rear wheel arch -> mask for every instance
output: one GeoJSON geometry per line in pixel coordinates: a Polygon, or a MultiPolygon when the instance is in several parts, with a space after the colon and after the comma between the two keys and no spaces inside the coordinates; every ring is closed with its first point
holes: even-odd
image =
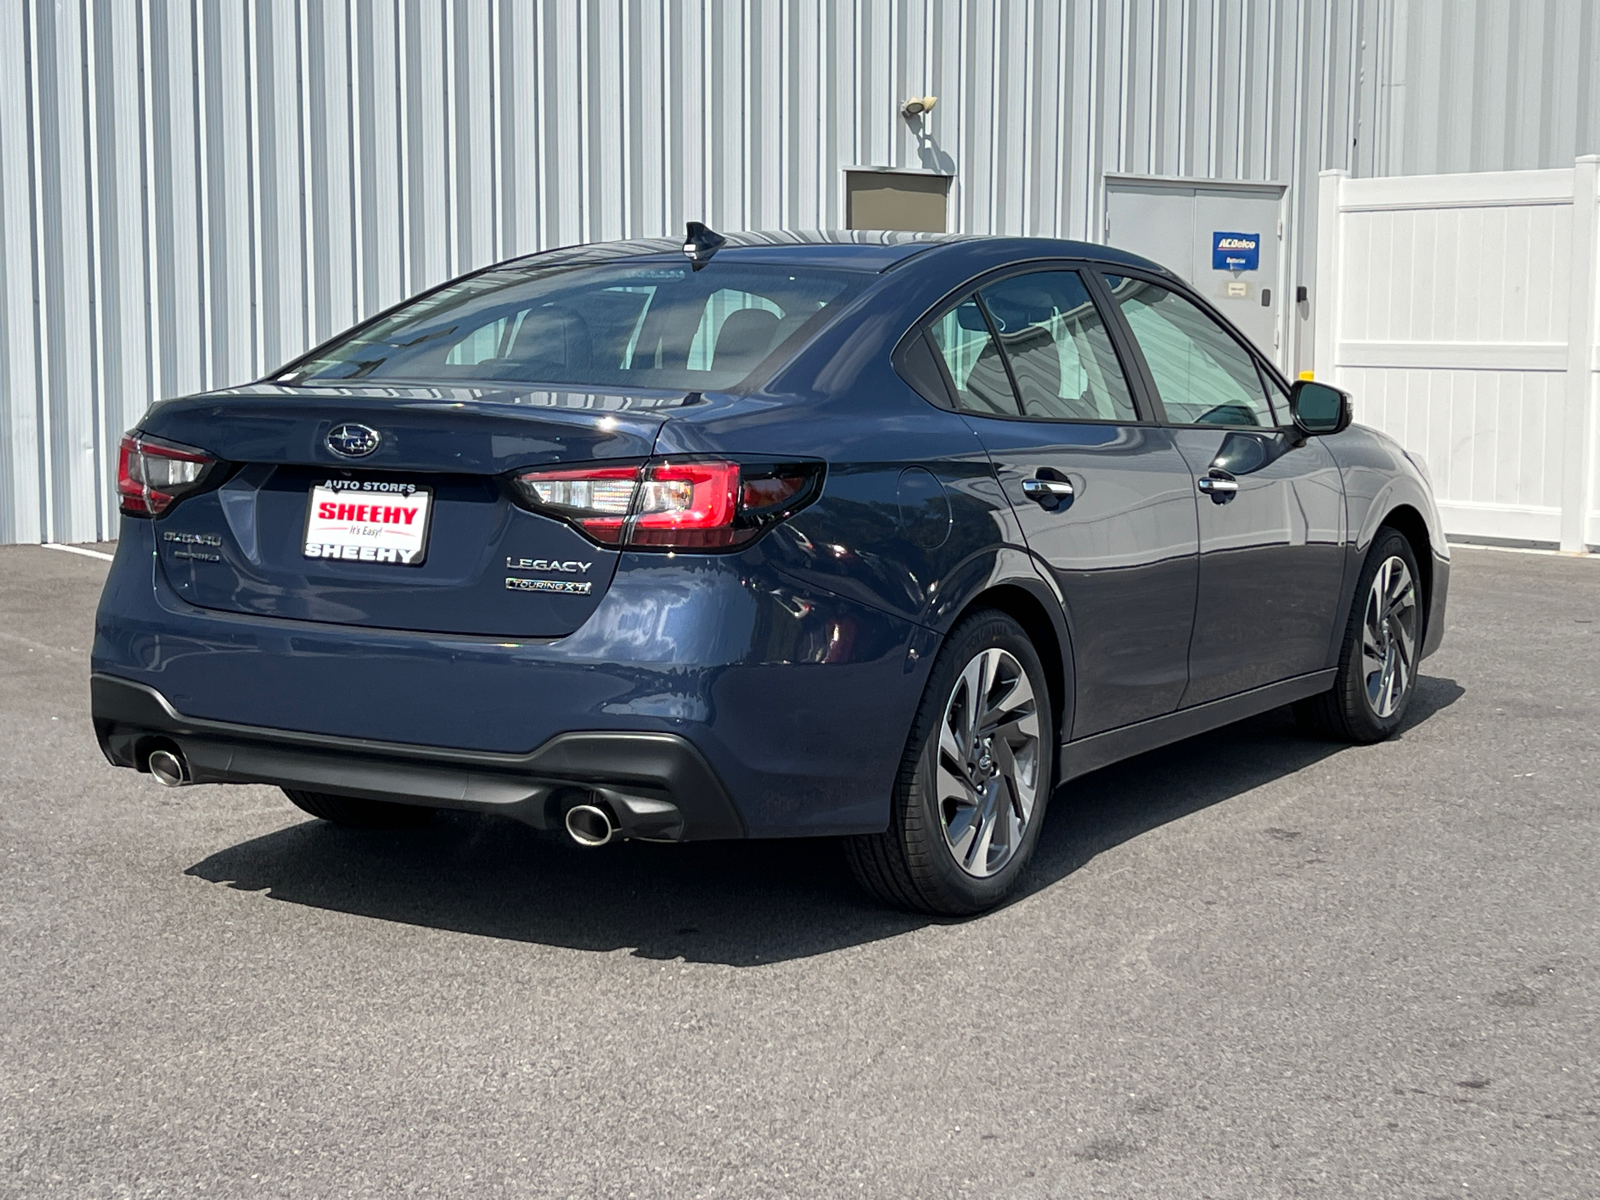
{"type": "Polygon", "coordinates": [[[1058,746],[1064,739],[1064,732],[1070,728],[1072,701],[1068,688],[1071,672],[1070,634],[1052,618],[1045,601],[1030,588],[1019,583],[1002,583],[990,587],[972,597],[956,616],[950,627],[954,629],[973,612],[986,608],[1003,612],[1021,625],[1036,649],[1046,674],[1052,711],[1056,727],[1054,732],[1058,746]]]}

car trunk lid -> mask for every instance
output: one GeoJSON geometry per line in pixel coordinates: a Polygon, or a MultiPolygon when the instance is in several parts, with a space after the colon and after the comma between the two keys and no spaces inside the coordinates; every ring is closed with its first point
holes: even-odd
{"type": "Polygon", "coordinates": [[[140,425],[145,434],[206,450],[232,466],[223,486],[183,500],[156,521],[159,569],[178,596],[199,607],[261,616],[430,632],[527,638],[565,636],[587,620],[609,586],[618,556],[560,521],[515,506],[501,478],[517,468],[648,457],[666,413],[694,398],[679,392],[561,392],[427,386],[257,386],[158,404],[140,425]]]}

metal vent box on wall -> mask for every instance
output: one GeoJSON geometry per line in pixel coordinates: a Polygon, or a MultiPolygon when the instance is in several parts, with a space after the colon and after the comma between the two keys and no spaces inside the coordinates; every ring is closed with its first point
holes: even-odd
{"type": "Polygon", "coordinates": [[[897,169],[863,167],[845,169],[845,205],[846,227],[857,230],[891,230],[921,232],[944,232],[948,231],[947,210],[950,176],[932,172],[897,169]]]}

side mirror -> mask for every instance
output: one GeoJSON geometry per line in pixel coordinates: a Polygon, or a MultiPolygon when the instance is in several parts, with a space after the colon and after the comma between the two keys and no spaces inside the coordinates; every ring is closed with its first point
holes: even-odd
{"type": "Polygon", "coordinates": [[[1297,429],[1306,436],[1337,434],[1352,423],[1350,394],[1329,385],[1307,380],[1299,380],[1292,385],[1289,394],[1289,404],[1292,421],[1297,429]]]}

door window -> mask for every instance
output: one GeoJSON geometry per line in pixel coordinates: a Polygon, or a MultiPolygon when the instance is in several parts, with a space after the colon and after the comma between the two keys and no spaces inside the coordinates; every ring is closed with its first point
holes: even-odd
{"type": "Polygon", "coordinates": [[[991,334],[983,313],[974,299],[969,297],[934,322],[930,329],[933,342],[943,358],[955,387],[958,408],[979,415],[1018,416],[1019,408],[998,345],[991,334]]]}
{"type": "Polygon", "coordinates": [[[1169,420],[1172,424],[1269,427],[1275,424],[1254,359],[1232,335],[1196,305],[1164,287],[1138,279],[1107,274],[1106,279],[1142,351],[1169,420]]]}
{"type": "Polygon", "coordinates": [[[1093,420],[1132,422],[1138,419],[1132,397],[1103,320],[1077,271],[1044,271],[1008,278],[982,290],[980,295],[997,331],[1017,384],[1024,415],[1040,419],[1076,421],[1093,420]]]}

